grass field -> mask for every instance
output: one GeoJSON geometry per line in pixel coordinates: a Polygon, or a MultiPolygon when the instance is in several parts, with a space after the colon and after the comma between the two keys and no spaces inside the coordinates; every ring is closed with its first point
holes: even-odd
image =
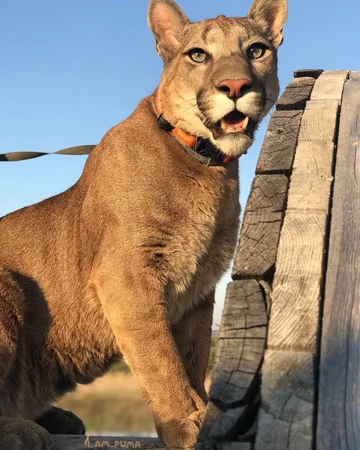
{"type": "Polygon", "coordinates": [[[58,402],[56,406],[72,411],[80,417],[84,422],[87,430],[100,432],[107,431],[152,432],[154,431],[154,427],[150,411],[146,403],[142,400],[134,377],[131,373],[121,372],[110,372],[89,385],[79,385],[76,391],[65,396],[58,402]]]}
{"type": "MultiPolygon", "coordinates": [[[[125,363],[120,363],[114,367],[111,371],[102,377],[96,380],[91,385],[79,385],[76,391],[66,395],[55,405],[61,408],[72,411],[84,421],[87,431],[93,434],[105,432],[144,432],[151,433],[155,432],[153,421],[150,411],[146,403],[142,399],[135,378],[129,370],[125,363]]],[[[215,340],[213,342],[209,364],[209,371],[213,364],[215,348],[215,340]]],[[[206,384],[209,388],[210,380],[209,376],[206,384]]]]}

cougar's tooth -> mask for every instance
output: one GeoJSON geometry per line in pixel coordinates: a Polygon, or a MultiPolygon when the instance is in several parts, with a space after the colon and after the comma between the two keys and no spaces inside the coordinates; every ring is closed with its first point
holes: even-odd
{"type": "Polygon", "coordinates": [[[220,119],[222,120],[220,121],[222,130],[224,130],[224,132],[227,128],[226,124],[224,119],[220,119]]]}
{"type": "Polygon", "coordinates": [[[249,118],[247,115],[243,123],[242,128],[245,130],[247,130],[249,123],[249,118]]]}

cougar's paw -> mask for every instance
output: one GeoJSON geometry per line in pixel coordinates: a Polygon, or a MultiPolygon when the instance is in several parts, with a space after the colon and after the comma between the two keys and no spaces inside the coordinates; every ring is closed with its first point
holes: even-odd
{"type": "Polygon", "coordinates": [[[43,428],[32,421],[18,418],[6,418],[2,417],[0,420],[0,449],[13,450],[48,450],[52,445],[52,440],[50,434],[43,428]]]}
{"type": "Polygon", "coordinates": [[[191,448],[195,446],[202,423],[204,414],[202,411],[197,411],[189,416],[187,419],[178,420],[174,420],[161,424],[156,424],[156,429],[160,437],[169,448],[191,448]]]}
{"type": "Polygon", "coordinates": [[[35,419],[35,422],[45,428],[49,433],[54,434],[64,434],[85,435],[85,427],[81,419],[71,412],[70,411],[66,411],[56,407],[51,407],[45,411],[41,416],[35,419]]]}

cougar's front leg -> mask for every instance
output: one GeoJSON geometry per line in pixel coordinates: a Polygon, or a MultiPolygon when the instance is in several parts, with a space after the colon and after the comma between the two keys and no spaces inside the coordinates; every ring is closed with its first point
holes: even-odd
{"type": "Polygon", "coordinates": [[[188,376],[191,383],[206,404],[208,397],[204,386],[207,370],[211,344],[211,332],[214,304],[214,291],[206,299],[193,310],[186,314],[173,328],[173,333],[188,376]]]}
{"type": "Polygon", "coordinates": [[[99,281],[96,288],[97,292],[118,342],[121,351],[136,377],[141,390],[145,396],[154,415],[155,425],[159,435],[168,446],[182,448],[191,447],[195,444],[205,409],[205,403],[191,384],[187,375],[169,324],[166,303],[161,283],[151,270],[143,270],[136,278],[129,274],[122,273],[126,280],[121,281],[118,274],[112,276],[115,267],[109,265],[107,270],[103,268],[102,273],[98,277],[99,281]]]}

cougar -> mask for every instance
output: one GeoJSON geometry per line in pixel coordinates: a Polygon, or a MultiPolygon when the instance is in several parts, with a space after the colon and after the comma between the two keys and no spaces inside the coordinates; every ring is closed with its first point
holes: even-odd
{"type": "Polygon", "coordinates": [[[148,23],[155,37],[157,52],[164,60],[164,71],[155,93],[142,100],[133,114],[108,132],[89,157],[79,181],[64,193],[5,216],[0,223],[0,449],[38,450],[50,448],[52,432],[83,432],[82,422],[71,414],[48,406],[65,393],[104,374],[115,361],[124,358],[135,375],[143,397],[151,408],[158,434],[169,447],[184,448],[195,444],[208,399],[204,386],[210,344],[215,285],[230,265],[236,244],[239,220],[238,158],[251,146],[257,126],[274,104],[278,95],[277,50],[283,39],[283,28],[287,13],[286,0],[254,0],[246,18],[229,18],[222,16],[193,24],[172,0],[151,0],[148,9],[148,23]]]}

